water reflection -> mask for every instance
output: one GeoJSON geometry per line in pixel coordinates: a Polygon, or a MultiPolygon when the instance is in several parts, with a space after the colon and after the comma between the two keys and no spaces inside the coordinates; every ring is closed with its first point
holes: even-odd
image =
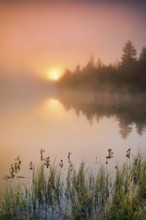
{"type": "Polygon", "coordinates": [[[119,128],[119,132],[122,138],[126,139],[128,135],[132,132],[133,126],[134,125],[135,125],[137,133],[140,135],[142,135],[146,128],[146,94],[118,94],[112,93],[114,94],[102,93],[95,94],[91,93],[82,93],[70,91],[59,91],[58,93],[58,97],[61,102],[64,106],[67,111],[73,108],[76,113],[77,117],[81,114],[85,115],[89,122],[92,124],[93,119],[96,119],[97,122],[104,117],[111,118],[109,117],[114,117],[114,118],[118,123],[119,128]]]}
{"type": "Polygon", "coordinates": [[[43,100],[42,104],[39,106],[39,110],[41,117],[45,119],[54,120],[65,117],[65,113],[63,105],[60,102],[60,101],[55,98],[48,98],[44,100],[43,100]]]}
{"type": "Polygon", "coordinates": [[[132,153],[135,154],[139,151],[144,153],[146,148],[145,143],[146,138],[145,134],[141,137],[135,133],[133,128],[135,124],[137,131],[140,135],[144,132],[146,119],[145,113],[146,107],[145,95],[125,96],[121,97],[117,94],[110,95],[110,94],[81,94],[69,91],[56,93],[56,91],[47,89],[45,91],[37,88],[34,93],[26,94],[18,93],[9,95],[5,101],[1,101],[2,105],[0,109],[1,132],[0,145],[0,181],[7,174],[10,166],[19,154],[22,159],[22,175],[27,174],[30,161],[32,161],[36,164],[38,164],[40,160],[39,153],[41,148],[45,149],[47,153],[52,159],[61,160],[59,159],[67,160],[68,151],[72,153],[72,161],[77,165],[83,160],[94,161],[96,156],[98,157],[99,161],[105,163],[107,153],[107,149],[112,148],[114,155],[113,160],[125,160],[125,153],[128,147],[132,147],[132,153]],[[115,119],[118,124],[121,136],[127,139],[122,139],[119,135],[115,119]],[[131,135],[127,136],[131,131],[131,135]]]}

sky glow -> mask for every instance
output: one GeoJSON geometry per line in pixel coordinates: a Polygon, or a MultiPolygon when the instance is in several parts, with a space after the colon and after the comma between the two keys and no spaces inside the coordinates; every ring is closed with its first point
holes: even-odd
{"type": "Polygon", "coordinates": [[[0,27],[1,31],[0,42],[0,68],[1,72],[24,72],[31,72],[43,77],[45,73],[46,69],[61,68],[62,71],[67,68],[75,69],[76,64],[85,65],[92,54],[96,63],[99,57],[105,64],[112,63],[120,59],[123,46],[127,40],[131,40],[137,49],[138,54],[142,47],[146,45],[146,31],[145,26],[146,16],[144,11],[145,3],[143,8],[141,2],[136,7],[134,1],[130,4],[120,4],[110,4],[105,1],[96,3],[93,1],[85,3],[81,2],[77,4],[76,2],[66,3],[47,3],[47,1],[33,1],[30,3],[18,3],[14,1],[14,3],[1,4],[0,11],[0,27]]]}

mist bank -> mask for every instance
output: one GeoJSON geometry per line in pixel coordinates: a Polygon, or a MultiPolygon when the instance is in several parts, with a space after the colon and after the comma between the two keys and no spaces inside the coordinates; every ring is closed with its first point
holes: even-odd
{"type": "Polygon", "coordinates": [[[0,85],[1,93],[7,92],[8,93],[12,95],[26,95],[26,93],[31,94],[40,93],[44,91],[44,92],[51,91],[55,90],[54,82],[48,81],[42,77],[39,76],[34,73],[30,72],[19,72],[15,73],[11,72],[11,74],[3,72],[0,72],[0,85]]]}
{"type": "Polygon", "coordinates": [[[4,110],[11,106],[11,111],[14,107],[14,109],[24,108],[25,109],[28,105],[32,106],[36,106],[40,102],[46,98],[55,96],[56,91],[56,87],[54,86],[54,82],[50,82],[32,73],[24,72],[25,73],[20,72],[12,74],[14,73],[8,74],[1,73],[0,76],[0,94],[1,110],[3,109],[4,110]]]}

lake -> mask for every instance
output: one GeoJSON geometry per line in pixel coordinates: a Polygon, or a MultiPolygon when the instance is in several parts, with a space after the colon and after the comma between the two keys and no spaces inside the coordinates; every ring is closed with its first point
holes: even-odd
{"type": "Polygon", "coordinates": [[[0,123],[1,130],[0,147],[0,177],[1,183],[4,176],[9,173],[9,169],[17,156],[20,156],[22,163],[22,174],[28,175],[30,161],[37,165],[40,160],[40,150],[43,149],[45,150],[44,156],[50,156],[52,161],[56,159],[57,164],[62,158],[66,164],[68,152],[71,152],[71,159],[76,166],[83,161],[94,164],[97,158],[99,162],[105,164],[108,153],[108,149],[112,148],[114,155],[113,159],[109,163],[110,165],[120,163],[126,159],[126,150],[131,147],[131,156],[139,153],[146,154],[146,134],[145,130],[146,120],[146,94],[136,94],[132,95],[124,94],[116,94],[100,93],[96,94],[71,91],[59,91],[53,88],[43,88],[31,89],[11,87],[1,94],[0,123]]]}

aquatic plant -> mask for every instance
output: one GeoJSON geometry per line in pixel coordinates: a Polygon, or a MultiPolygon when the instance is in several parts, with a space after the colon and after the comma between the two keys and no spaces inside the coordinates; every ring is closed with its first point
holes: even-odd
{"type": "MultiPolygon", "coordinates": [[[[131,159],[131,152],[128,148],[126,155],[128,162],[126,162],[120,167],[117,165],[114,172],[110,174],[107,168],[108,164],[99,166],[96,162],[93,168],[88,167],[86,163],[81,163],[78,169],[75,169],[71,159],[71,153],[68,153],[68,163],[67,168],[62,158],[59,163],[52,161],[49,156],[45,157],[45,150],[40,150],[40,157],[41,163],[39,167],[33,166],[35,165],[30,161],[29,168],[32,177],[29,179],[24,177],[20,178],[19,174],[15,172],[15,165],[19,172],[17,165],[21,165],[19,156],[15,162],[17,164],[11,164],[10,174],[5,177],[7,185],[5,194],[1,200],[0,207],[0,219],[21,219],[19,220],[30,219],[66,220],[70,219],[75,220],[93,219],[100,220],[104,219],[109,220],[141,220],[146,218],[146,160],[139,155],[131,159]]],[[[113,155],[112,149],[109,148],[106,160],[112,159],[113,155]]]]}

